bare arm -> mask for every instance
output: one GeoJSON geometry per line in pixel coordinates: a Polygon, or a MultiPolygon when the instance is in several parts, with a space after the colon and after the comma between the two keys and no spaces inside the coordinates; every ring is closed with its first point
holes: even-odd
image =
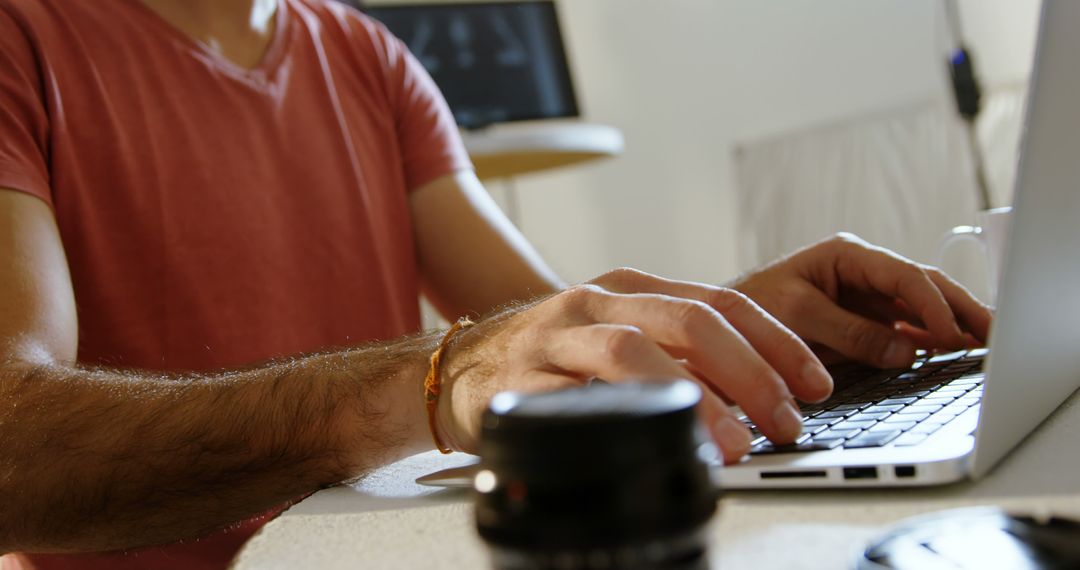
{"type": "Polygon", "coordinates": [[[562,289],[564,285],[517,229],[509,221],[487,193],[472,171],[462,171],[438,179],[414,191],[410,197],[419,258],[426,294],[443,315],[452,319],[465,314],[486,314],[496,307],[549,294],[562,289]]]}
{"type": "Polygon", "coordinates": [[[215,530],[327,485],[358,476],[372,467],[432,447],[421,396],[426,360],[437,340],[429,337],[312,356],[230,373],[165,377],[144,373],[82,368],[74,364],[78,327],[67,267],[52,212],[36,198],[9,191],[0,192],[0,452],[0,551],[97,551],[169,542],[215,530]]]}

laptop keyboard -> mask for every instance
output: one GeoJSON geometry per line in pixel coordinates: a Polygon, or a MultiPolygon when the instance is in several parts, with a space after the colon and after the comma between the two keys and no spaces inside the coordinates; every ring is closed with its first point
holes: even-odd
{"type": "Polygon", "coordinates": [[[839,448],[861,448],[917,445],[970,408],[978,408],[983,389],[983,364],[986,348],[942,354],[921,356],[910,368],[883,370],[856,364],[847,364],[829,368],[834,380],[834,394],[824,403],[802,405],[804,434],[792,444],[777,446],[767,440],[745,415],[741,418],[750,428],[754,439],[751,448],[751,455],[815,451],[839,448]]]}

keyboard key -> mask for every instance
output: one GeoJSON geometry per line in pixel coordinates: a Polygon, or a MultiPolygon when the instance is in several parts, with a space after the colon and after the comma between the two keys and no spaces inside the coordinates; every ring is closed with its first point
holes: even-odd
{"type": "MultiPolygon", "coordinates": [[[[771,448],[776,446],[773,442],[767,440],[762,442],[758,443],[751,448],[751,454],[753,454],[758,450],[766,447],[771,448]]],[[[796,445],[807,441],[812,437],[808,434],[803,434],[798,438],[790,445],[796,445]]]]}
{"type": "Polygon", "coordinates": [[[888,431],[880,431],[876,432],[872,431],[863,433],[856,437],[843,443],[844,448],[858,448],[879,447],[888,443],[902,434],[901,430],[890,430],[888,431]]]}
{"type": "Polygon", "coordinates": [[[940,404],[924,404],[925,401],[921,401],[916,404],[905,408],[899,412],[904,414],[919,413],[925,413],[929,414],[937,411],[943,408],[944,406],[940,404]]]}
{"type": "Polygon", "coordinates": [[[945,374],[950,375],[954,378],[962,376],[977,371],[975,366],[964,364],[950,366],[940,371],[938,374],[945,374]]]}
{"type": "Polygon", "coordinates": [[[830,408],[835,411],[856,411],[869,405],[868,403],[852,403],[848,404],[840,404],[830,408]]]}
{"type": "Polygon", "coordinates": [[[854,401],[859,401],[859,397],[870,387],[860,386],[856,386],[851,388],[836,390],[830,400],[836,403],[848,403],[854,401]]]}
{"type": "Polygon", "coordinates": [[[938,423],[931,421],[930,422],[924,421],[911,430],[909,433],[926,434],[928,435],[933,433],[942,427],[945,423],[938,423]]]}
{"type": "Polygon", "coordinates": [[[829,433],[824,433],[816,435],[810,439],[814,442],[836,441],[842,443],[845,439],[849,439],[859,432],[842,432],[838,433],[833,432],[829,433]]]}
{"type": "Polygon", "coordinates": [[[906,405],[911,404],[917,401],[917,398],[911,397],[901,397],[899,398],[892,398],[881,401],[879,405],[906,405]]]}
{"type": "Polygon", "coordinates": [[[905,423],[909,422],[916,423],[926,419],[932,414],[928,413],[909,413],[905,410],[904,412],[893,415],[886,419],[885,423],[891,424],[900,423],[905,423]]]}
{"type": "Polygon", "coordinates": [[[885,412],[890,413],[898,411],[904,407],[901,405],[874,405],[867,409],[864,413],[878,413],[885,412]]]}
{"type": "Polygon", "coordinates": [[[814,415],[812,419],[824,419],[839,418],[843,418],[851,414],[851,412],[831,410],[814,415]]]}
{"type": "Polygon", "coordinates": [[[957,398],[961,397],[967,393],[967,390],[960,388],[944,387],[934,392],[935,397],[948,397],[957,398]]]}
{"type": "Polygon", "coordinates": [[[848,418],[844,423],[867,421],[872,421],[874,422],[882,420],[890,416],[892,412],[861,412],[848,418]]]}
{"type": "Polygon", "coordinates": [[[895,446],[901,447],[902,446],[911,446],[916,445],[926,440],[930,434],[909,432],[902,435],[893,442],[895,446]]]}
{"type": "Polygon", "coordinates": [[[950,423],[950,427],[954,427],[959,432],[969,434],[974,434],[978,426],[979,420],[977,411],[958,416],[954,421],[950,423]]]}
{"type": "Polygon", "coordinates": [[[842,418],[827,418],[813,417],[808,419],[803,422],[804,427],[812,427],[824,425],[829,425],[838,421],[842,418]]]}
{"type": "Polygon", "coordinates": [[[911,383],[924,377],[925,375],[921,372],[906,372],[888,380],[887,385],[902,385],[911,383]]]}
{"type": "Polygon", "coordinates": [[[983,359],[988,354],[989,350],[986,348],[976,348],[968,351],[965,359],[970,360],[983,359]]]}
{"type": "Polygon", "coordinates": [[[964,350],[959,351],[935,355],[928,359],[927,363],[940,363],[957,361],[964,357],[968,351],[964,350]]]}
{"type": "Polygon", "coordinates": [[[889,422],[887,421],[874,426],[868,431],[875,432],[895,430],[906,431],[914,428],[918,423],[913,421],[905,422],[889,422]]]}
{"type": "Polygon", "coordinates": [[[877,423],[875,420],[854,421],[849,419],[833,426],[834,429],[839,428],[850,431],[852,429],[866,429],[877,423]]]}
{"type": "Polygon", "coordinates": [[[827,440],[817,441],[811,440],[794,446],[796,451],[800,452],[832,449],[841,445],[843,440],[827,440]]]}
{"type": "Polygon", "coordinates": [[[816,451],[821,451],[831,449],[837,447],[842,444],[842,440],[830,440],[826,441],[805,441],[801,443],[777,446],[770,443],[751,450],[751,455],[758,455],[780,453],[792,453],[816,451]]]}
{"type": "Polygon", "coordinates": [[[874,401],[886,398],[895,393],[896,389],[895,387],[887,387],[872,390],[865,393],[860,397],[867,401],[874,401]]]}
{"type": "Polygon", "coordinates": [[[955,402],[969,406],[977,404],[981,401],[980,397],[968,395],[958,399],[955,402]]]}
{"type": "Polygon", "coordinates": [[[947,412],[953,413],[954,415],[958,415],[966,411],[969,406],[967,404],[963,403],[958,400],[958,401],[951,404],[943,408],[942,411],[947,412]]]}
{"type": "Polygon", "coordinates": [[[944,409],[930,416],[927,421],[942,424],[946,423],[950,421],[958,415],[951,411],[944,409]]]}
{"type": "Polygon", "coordinates": [[[942,406],[952,403],[954,400],[954,398],[948,397],[940,397],[935,394],[934,397],[921,399],[918,405],[935,405],[942,406]]]}
{"type": "Polygon", "coordinates": [[[909,397],[918,399],[923,398],[929,396],[932,392],[929,390],[910,390],[904,389],[896,393],[894,397],[909,397]]]}
{"type": "Polygon", "coordinates": [[[813,436],[813,439],[817,440],[844,439],[849,439],[858,435],[863,430],[829,430],[813,436]]]}

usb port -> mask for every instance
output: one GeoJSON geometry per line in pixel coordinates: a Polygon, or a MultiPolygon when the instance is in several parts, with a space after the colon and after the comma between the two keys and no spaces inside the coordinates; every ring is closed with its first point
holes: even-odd
{"type": "Polygon", "coordinates": [[[913,466],[895,466],[895,474],[897,478],[911,478],[915,477],[916,473],[916,468],[913,466]]]}
{"type": "Polygon", "coordinates": [[[845,480],[852,479],[876,479],[878,476],[878,472],[877,467],[845,467],[843,470],[843,476],[845,480]]]}

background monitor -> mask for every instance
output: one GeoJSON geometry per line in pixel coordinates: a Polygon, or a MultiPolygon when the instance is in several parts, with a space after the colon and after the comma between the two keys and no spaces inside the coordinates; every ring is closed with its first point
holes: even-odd
{"type": "Polygon", "coordinates": [[[502,122],[580,116],[554,3],[550,0],[534,1],[447,3],[399,3],[367,7],[366,12],[386,25],[389,30],[402,39],[431,75],[442,91],[459,125],[471,129],[502,122]]]}

